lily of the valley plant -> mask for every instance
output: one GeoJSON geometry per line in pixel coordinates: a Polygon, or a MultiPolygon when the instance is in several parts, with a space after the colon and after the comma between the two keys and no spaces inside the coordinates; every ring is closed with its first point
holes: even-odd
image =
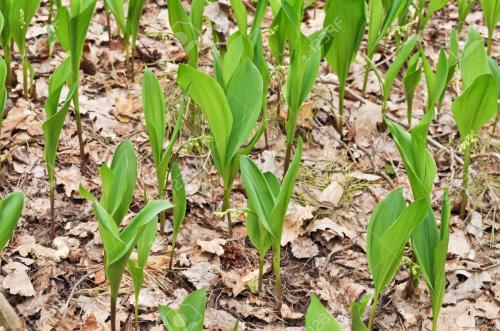
{"type": "MultiPolygon", "coordinates": [[[[124,229],[119,230],[127,213],[133,197],[137,174],[137,162],[132,143],[126,140],[117,147],[110,166],[104,164],[99,171],[101,175],[103,185],[101,199],[97,201],[85,188],[80,187],[81,195],[92,203],[93,209],[98,222],[99,230],[103,243],[105,254],[105,274],[110,286],[111,304],[111,330],[116,331],[116,317],[117,299],[122,278],[126,266],[136,262],[129,262],[130,256],[135,247],[139,245],[139,254],[144,246],[150,246],[151,236],[147,238],[147,233],[152,233],[150,223],[157,223],[157,215],[163,211],[173,206],[164,200],[154,200],[149,202],[130,222],[124,229]],[[146,232],[146,239],[141,238],[146,232]]],[[[144,261],[138,261],[138,264],[132,264],[132,273],[135,285],[139,278],[134,275],[136,268],[146,265],[144,261]]]]}
{"type": "Polygon", "coordinates": [[[193,0],[189,14],[187,13],[182,4],[181,0],[167,0],[169,19],[170,25],[177,39],[181,44],[188,58],[188,64],[193,67],[196,68],[198,64],[199,50],[199,39],[201,38],[202,30],[203,14],[206,3],[206,0],[193,0]]]}
{"type": "MultiPolygon", "coordinates": [[[[144,74],[142,86],[142,100],[144,109],[146,125],[153,156],[156,171],[158,190],[158,196],[161,200],[165,198],[167,182],[167,176],[172,159],[174,147],[180,132],[181,127],[185,112],[186,104],[185,97],[181,103],[179,111],[168,145],[164,148],[166,137],[166,118],[165,113],[166,111],[163,91],[158,80],[151,70],[147,69],[144,74]]],[[[165,226],[165,213],[160,213],[160,234],[163,235],[165,226]]]]}
{"type": "Polygon", "coordinates": [[[497,23],[500,18],[500,0],[480,0],[481,5],[483,12],[484,19],[488,29],[488,38],[487,49],[488,55],[491,55],[492,49],[493,34],[496,28],[497,23]]]}
{"type": "Polygon", "coordinates": [[[189,90],[189,94],[193,101],[200,107],[208,121],[212,136],[210,147],[214,163],[219,174],[222,178],[224,189],[223,212],[226,212],[229,236],[232,236],[232,223],[230,213],[230,196],[234,180],[239,170],[239,156],[248,154],[263,133],[263,129],[259,129],[246,146],[242,146],[248,139],[256,125],[259,115],[262,109],[261,105],[263,98],[263,85],[262,78],[258,69],[248,58],[239,56],[233,58],[229,50],[222,62],[222,82],[228,82],[225,88],[216,80],[208,75],[184,64],[179,67],[177,82],[183,90],[189,90]]]}
{"type": "Polygon", "coordinates": [[[59,145],[61,132],[63,128],[66,117],[69,110],[73,94],[78,92],[73,87],[60,108],[59,103],[61,93],[70,75],[70,60],[67,59],[57,67],[49,80],[49,94],[44,106],[46,119],[42,126],[45,141],[44,158],[46,164],[49,181],[50,206],[51,224],[51,237],[55,238],[55,167],[57,151],[59,145]]]}
{"type": "Polygon", "coordinates": [[[77,128],[77,132],[79,143],[81,164],[84,165],[85,161],[85,157],[83,136],[81,120],[79,97],[80,71],[80,64],[83,53],[83,48],[91,18],[94,12],[96,0],[71,0],[69,8],[62,6],[59,7],[55,23],[56,36],[59,42],[65,51],[69,53],[71,60],[71,74],[68,81],[69,86],[77,91],[73,95],[73,103],[77,128]]]}
{"type": "Polygon", "coordinates": [[[187,204],[186,194],[185,187],[181,172],[178,163],[174,162],[172,166],[171,172],[172,184],[172,200],[174,205],[173,209],[172,234],[172,242],[169,265],[169,269],[172,269],[174,262],[174,258],[177,239],[180,229],[185,217],[187,204]]]}
{"type": "MultiPolygon", "coordinates": [[[[23,95],[28,98],[31,88],[29,87],[28,76],[31,66],[27,56],[26,39],[26,35],[32,19],[40,4],[40,0],[15,0],[10,3],[9,21],[11,33],[14,41],[17,46],[21,58],[23,75],[23,95]]],[[[5,8],[9,5],[3,7],[5,8]]]]}
{"type": "MultiPolygon", "coordinates": [[[[245,156],[241,158],[240,163],[241,171],[243,182],[248,198],[248,205],[249,213],[256,215],[250,218],[249,237],[251,233],[251,241],[257,246],[262,262],[262,257],[270,246],[272,250],[272,263],[276,281],[276,302],[280,309],[282,302],[281,265],[281,242],[286,214],[300,165],[303,145],[302,139],[299,138],[295,154],[288,170],[285,175],[282,184],[274,174],[270,173],[263,174],[249,157],[245,156]]],[[[263,264],[261,261],[259,277],[262,277],[262,272],[263,264]]]]}
{"type": "Polygon", "coordinates": [[[465,47],[462,55],[460,59],[460,67],[462,83],[462,94],[452,103],[452,112],[459,131],[461,142],[460,147],[464,154],[463,179],[462,198],[460,212],[464,216],[468,201],[467,191],[469,183],[469,178],[470,156],[478,134],[483,125],[484,125],[496,115],[498,111],[498,106],[497,102],[499,94],[499,88],[497,85],[500,75],[500,69],[496,61],[489,58],[486,53],[483,40],[477,31],[471,29],[468,34],[465,47]]]}
{"type": "Polygon", "coordinates": [[[434,112],[432,108],[419,123],[408,133],[399,125],[389,120],[386,121],[402,159],[412,188],[414,200],[427,199],[428,203],[428,212],[422,224],[416,228],[411,237],[415,256],[426,281],[431,295],[433,318],[433,330],[436,331],[438,318],[444,296],[446,283],[445,274],[445,265],[448,247],[450,214],[451,210],[449,199],[446,190],[443,196],[441,215],[440,229],[438,229],[431,204],[433,183],[437,172],[435,162],[430,151],[426,149],[428,129],[431,122],[434,117],[434,112]]]}
{"type": "Polygon", "coordinates": [[[458,20],[458,26],[457,28],[458,32],[461,32],[465,23],[467,17],[477,1],[478,0],[458,0],[458,15],[459,13],[458,20]]]}
{"type": "Polygon", "coordinates": [[[113,15],[117,23],[120,33],[122,33],[123,37],[127,65],[129,66],[130,73],[133,81],[135,76],[134,67],[134,56],[137,36],[140,20],[144,6],[145,0],[129,0],[128,3],[127,16],[125,17],[124,8],[125,4],[125,0],[105,0],[107,8],[113,15]]]}
{"type": "Polygon", "coordinates": [[[180,331],[184,330],[197,331],[202,331],[203,329],[206,305],[206,290],[202,288],[191,293],[186,297],[177,309],[162,305],[159,306],[159,312],[163,322],[168,331],[180,331]]]}
{"type": "Polygon", "coordinates": [[[416,7],[417,14],[419,19],[418,28],[418,32],[423,30],[434,13],[440,10],[447,4],[449,0],[418,0],[416,7]]]}
{"type": "Polygon", "coordinates": [[[417,53],[412,56],[408,62],[408,66],[403,79],[403,84],[406,97],[407,105],[407,115],[408,125],[411,129],[412,124],[413,110],[413,105],[414,93],[419,84],[421,80],[422,73],[422,69],[418,66],[421,54],[417,53]]]}
{"type": "Polygon", "coordinates": [[[324,50],[328,63],[337,74],[339,81],[339,95],[338,114],[336,123],[338,132],[342,132],[344,118],[344,106],[345,90],[350,66],[356,55],[363,37],[366,24],[366,5],[364,0],[355,0],[351,1],[337,0],[330,0],[326,2],[326,14],[323,28],[326,33],[325,39],[328,38],[324,50]]]}
{"type": "Polygon", "coordinates": [[[0,12],[3,18],[3,26],[0,33],[0,41],[2,48],[5,61],[7,69],[6,80],[6,85],[10,85],[11,66],[12,56],[12,51],[11,47],[12,41],[12,35],[10,27],[10,15],[12,4],[12,0],[0,0],[0,12]]]}

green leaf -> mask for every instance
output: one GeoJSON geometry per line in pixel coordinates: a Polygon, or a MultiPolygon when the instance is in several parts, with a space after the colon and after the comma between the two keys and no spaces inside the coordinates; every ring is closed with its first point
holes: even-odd
{"type": "Polygon", "coordinates": [[[235,16],[237,22],[238,28],[241,34],[246,35],[247,33],[248,26],[247,21],[248,17],[247,12],[242,0],[230,0],[231,6],[235,16]]]}
{"type": "Polygon", "coordinates": [[[1,57],[0,59],[0,130],[1,130],[3,118],[4,111],[7,100],[6,79],[8,70],[5,62],[1,57]]]}
{"type": "Polygon", "coordinates": [[[124,0],[105,0],[107,7],[107,8],[113,15],[120,31],[123,32],[125,31],[125,27],[126,23],[125,24],[124,4],[124,0]]]}
{"type": "Polygon", "coordinates": [[[484,41],[480,34],[475,29],[470,29],[468,33],[464,49],[460,61],[460,66],[462,82],[462,91],[464,91],[480,76],[491,72],[488,63],[488,57],[484,45],[484,41]]]}
{"type": "Polygon", "coordinates": [[[362,316],[365,310],[367,305],[370,298],[370,295],[364,295],[359,301],[355,301],[351,303],[350,307],[351,319],[352,331],[368,331],[368,329],[364,324],[362,316]]]}
{"type": "Polygon", "coordinates": [[[324,26],[330,39],[333,39],[331,46],[327,52],[326,57],[329,64],[337,74],[341,86],[345,86],[351,62],[353,61],[358,50],[363,36],[366,23],[366,6],[364,0],[345,1],[343,0],[328,0],[326,3],[326,14],[324,26]],[[341,28],[335,25],[336,22],[342,22],[341,28]]]}
{"type": "Polygon", "coordinates": [[[163,322],[168,331],[183,331],[187,330],[194,331],[203,331],[203,326],[205,313],[206,299],[206,289],[200,289],[189,294],[183,301],[178,310],[166,306],[160,305],[159,312],[163,322]]]}
{"type": "Polygon", "coordinates": [[[20,192],[13,192],[8,195],[2,200],[0,200],[0,253],[1,253],[12,235],[12,234],[21,215],[23,209],[24,201],[24,194],[20,192]]]}
{"type": "Polygon", "coordinates": [[[10,27],[13,39],[17,46],[22,57],[24,57],[26,53],[26,42],[25,38],[30,25],[32,19],[38,8],[40,4],[40,0],[16,0],[11,2],[11,8],[9,17],[10,27]]]}
{"type": "Polygon", "coordinates": [[[497,23],[500,18],[500,0],[480,0],[481,5],[485,22],[491,34],[495,29],[497,23]]]}
{"type": "Polygon", "coordinates": [[[394,84],[395,79],[403,66],[413,51],[418,40],[418,35],[415,35],[409,39],[401,48],[392,64],[390,65],[385,77],[383,85],[383,89],[384,99],[388,100],[389,96],[394,84]]]}
{"type": "Polygon", "coordinates": [[[426,80],[428,99],[427,106],[427,110],[434,106],[446,89],[448,81],[448,70],[449,66],[447,57],[445,52],[442,48],[440,49],[436,72],[433,71],[429,63],[424,51],[421,47],[420,51],[426,80]]]}
{"type": "Polygon", "coordinates": [[[306,331],[342,331],[342,329],[336,320],[327,310],[321,303],[314,293],[311,297],[311,301],[307,309],[305,321],[306,331]]]}
{"type": "Polygon", "coordinates": [[[172,182],[173,204],[174,204],[173,211],[173,237],[172,241],[175,246],[175,241],[179,232],[185,216],[187,204],[185,187],[181,172],[178,163],[174,162],[172,165],[171,175],[172,177],[172,182]]]}
{"type": "Polygon", "coordinates": [[[368,48],[367,52],[368,58],[372,58],[380,41],[384,38],[395,19],[399,14],[402,9],[404,9],[405,1],[401,0],[393,0],[389,9],[386,13],[384,10],[382,0],[374,0],[369,2],[369,9],[370,15],[369,15],[368,38],[368,48]]]}
{"type": "Polygon", "coordinates": [[[128,10],[127,15],[127,20],[124,33],[124,38],[131,41],[133,47],[135,47],[135,42],[140,24],[140,20],[144,6],[146,0],[129,0],[128,10]]]}
{"type": "MultiPolygon", "coordinates": [[[[170,25],[176,37],[181,44],[188,57],[189,66],[196,67],[198,60],[198,36],[200,35],[200,31],[193,23],[184,9],[180,0],[167,0],[169,19],[170,25]]],[[[200,19],[200,26],[201,24],[201,16],[200,19]]]]}
{"type": "MultiPolygon", "coordinates": [[[[282,64],[283,60],[286,43],[289,42],[290,49],[294,49],[297,42],[300,43],[301,33],[300,24],[303,12],[302,9],[302,0],[284,0],[281,4],[277,13],[274,17],[274,19],[271,25],[269,37],[269,47],[272,54],[275,58],[278,64],[282,64]]],[[[273,2],[270,7],[274,8],[273,2]]]]}
{"type": "Polygon", "coordinates": [[[214,140],[214,142],[217,147],[217,151],[221,160],[226,160],[226,152],[233,123],[233,117],[228,103],[225,96],[222,87],[213,78],[202,72],[185,65],[180,65],[178,71],[177,82],[183,90],[189,89],[189,94],[195,103],[201,108],[209,123],[214,140]]]}
{"type": "Polygon", "coordinates": [[[498,94],[495,79],[491,74],[486,74],[477,78],[452,104],[452,112],[456,122],[462,140],[472,133],[477,133],[483,125],[495,116],[498,110],[497,99],[498,94]]]}
{"type": "Polygon", "coordinates": [[[244,143],[248,138],[250,134],[255,127],[261,110],[263,97],[263,84],[261,75],[256,66],[247,58],[237,69],[229,82],[227,89],[227,100],[232,114],[233,122],[231,132],[227,146],[225,163],[228,164],[244,143]]]}
{"type": "MultiPolygon", "coordinates": [[[[0,13],[2,14],[4,22],[3,27],[3,29],[1,29],[0,37],[0,41],[4,50],[10,46],[11,39],[12,37],[10,25],[10,18],[11,4],[12,0],[0,0],[0,13]]],[[[5,58],[5,53],[4,56],[5,58]]]]}
{"type": "Polygon", "coordinates": [[[253,58],[253,46],[250,39],[245,35],[243,35],[237,32],[231,36],[227,44],[227,51],[222,61],[222,74],[223,78],[224,86],[227,86],[231,78],[237,69],[245,60],[253,58]]]}
{"type": "Polygon", "coordinates": [[[418,63],[421,55],[417,53],[412,56],[408,62],[408,67],[405,73],[403,80],[403,84],[407,101],[407,105],[408,111],[407,115],[409,119],[412,117],[412,108],[414,93],[419,84],[421,79],[422,71],[420,67],[418,67],[418,63]]]}

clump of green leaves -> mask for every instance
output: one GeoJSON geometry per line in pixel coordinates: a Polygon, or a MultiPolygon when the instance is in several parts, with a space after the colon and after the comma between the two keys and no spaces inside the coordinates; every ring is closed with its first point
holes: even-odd
{"type": "MultiPolygon", "coordinates": [[[[167,176],[173,155],[173,150],[181,129],[182,122],[185,114],[186,102],[185,97],[181,104],[170,140],[166,148],[164,148],[166,137],[166,128],[165,103],[163,91],[158,80],[152,71],[147,69],[144,74],[142,86],[142,99],[145,116],[146,126],[152,150],[153,158],[156,170],[158,190],[158,196],[161,200],[165,198],[167,182],[167,176]]],[[[165,215],[163,212],[160,216],[160,233],[163,234],[165,225],[165,215]]]]}
{"type": "Polygon", "coordinates": [[[419,20],[418,29],[419,32],[423,30],[434,13],[440,10],[447,4],[449,0],[418,0],[418,2],[416,5],[416,9],[419,20]]]}
{"type": "Polygon", "coordinates": [[[82,58],[84,45],[88,29],[96,4],[96,0],[71,0],[69,8],[62,6],[59,7],[55,23],[56,37],[65,51],[68,52],[71,59],[71,73],[68,82],[69,86],[77,91],[73,95],[73,103],[75,114],[80,151],[80,158],[82,166],[85,164],[85,158],[84,145],[81,121],[79,97],[80,71],[80,63],[82,58]]]}
{"type": "MultiPolygon", "coordinates": [[[[224,188],[223,213],[230,209],[230,196],[234,180],[239,170],[239,156],[248,154],[263,133],[263,127],[256,132],[247,145],[243,146],[255,127],[262,109],[263,91],[263,82],[258,68],[245,56],[236,52],[233,54],[230,49],[223,59],[222,72],[219,82],[210,76],[187,65],[180,65],[178,73],[177,82],[181,88],[187,91],[192,99],[201,109],[208,121],[213,139],[210,145],[213,160],[216,168],[223,181],[224,188]]],[[[230,213],[226,213],[229,235],[232,235],[232,225],[230,213]]]]}
{"type": "Polygon", "coordinates": [[[427,200],[423,198],[407,206],[401,189],[397,189],[391,193],[378,204],[373,211],[368,225],[367,236],[367,248],[368,262],[374,284],[375,290],[374,298],[368,325],[368,329],[372,330],[375,313],[380,296],[389,283],[391,282],[400,266],[406,244],[413,232],[424,219],[427,214],[428,210],[427,200]]]}
{"type": "Polygon", "coordinates": [[[206,4],[206,0],[193,0],[189,14],[187,13],[182,4],[181,0],[167,0],[169,19],[170,25],[176,37],[181,44],[188,58],[188,64],[196,69],[198,63],[199,41],[202,32],[203,12],[206,4]]]}
{"type": "Polygon", "coordinates": [[[24,194],[20,192],[14,192],[9,194],[2,200],[0,200],[0,253],[1,253],[10,239],[23,210],[24,200],[24,194]]]}
{"type": "Polygon", "coordinates": [[[272,250],[272,260],[273,268],[276,280],[276,294],[277,306],[281,308],[282,300],[281,271],[281,241],[285,218],[299,168],[303,146],[302,139],[299,138],[296,152],[289,168],[285,175],[282,184],[274,174],[268,172],[263,174],[251,159],[246,156],[241,158],[240,163],[241,171],[243,182],[248,198],[248,205],[249,213],[254,214],[254,218],[249,228],[249,235],[252,242],[258,249],[261,257],[270,246],[272,250]],[[255,218],[257,219],[259,225],[256,225],[255,218]]]}
{"type": "Polygon", "coordinates": [[[136,44],[136,40],[140,21],[145,1],[146,0],[129,0],[128,3],[127,16],[125,17],[124,11],[125,1],[123,0],[105,0],[107,8],[113,15],[117,23],[120,32],[123,36],[124,45],[126,57],[126,61],[129,67],[130,73],[133,81],[135,76],[134,67],[134,56],[136,44]]]}
{"type": "Polygon", "coordinates": [[[368,43],[366,51],[366,56],[369,61],[365,74],[362,92],[363,96],[365,95],[370,69],[370,63],[377,49],[379,43],[387,34],[390,28],[399,14],[405,6],[405,1],[400,0],[388,2],[381,0],[374,0],[369,2],[368,13],[368,43]]]}
{"type": "Polygon", "coordinates": [[[67,59],[58,66],[52,75],[49,80],[49,94],[44,106],[46,119],[42,126],[45,141],[44,158],[46,164],[49,181],[51,225],[51,237],[55,238],[55,167],[57,151],[59,145],[61,133],[74,93],[77,93],[74,88],[69,92],[63,105],[59,107],[60,96],[63,88],[69,78],[71,61],[67,59]]]}
{"type": "Polygon", "coordinates": [[[179,331],[183,330],[198,331],[202,331],[204,322],[206,302],[206,290],[202,288],[191,293],[184,299],[178,309],[175,309],[164,305],[160,305],[159,310],[160,315],[165,326],[170,331],[179,331]]]}
{"type": "Polygon", "coordinates": [[[488,57],[485,50],[483,40],[477,31],[471,29],[468,34],[465,47],[460,59],[460,67],[462,83],[462,94],[452,103],[452,113],[456,122],[461,139],[461,143],[460,147],[464,153],[463,184],[462,198],[460,211],[461,215],[465,215],[465,211],[468,203],[467,190],[469,182],[469,177],[470,157],[472,149],[477,139],[477,135],[482,127],[498,113],[498,106],[497,102],[500,89],[497,82],[500,75],[500,70],[496,62],[488,57]]]}
{"type": "Polygon", "coordinates": [[[147,254],[141,254],[147,247],[151,247],[152,229],[151,223],[157,223],[157,214],[173,206],[164,200],[154,200],[149,202],[130,222],[124,229],[120,231],[121,225],[127,213],[133,197],[137,174],[137,163],[135,153],[131,142],[127,140],[120,144],[114,154],[110,166],[104,164],[99,170],[103,185],[101,199],[97,201],[85,188],[80,187],[81,195],[92,203],[93,209],[98,222],[99,230],[103,243],[105,254],[105,274],[110,286],[111,294],[111,325],[112,331],[116,330],[116,317],[117,299],[121,282],[125,268],[127,264],[131,267],[134,284],[142,284],[141,277],[137,276],[138,269],[145,266],[144,255],[147,260],[147,254]],[[128,260],[135,246],[138,246],[139,260],[137,264],[128,260]],[[146,237],[141,237],[146,233],[146,237]]]}
{"type": "Polygon", "coordinates": [[[322,304],[315,294],[311,295],[311,300],[306,313],[305,323],[306,331],[343,331],[339,324],[336,320],[327,310],[322,304]]]}
{"type": "Polygon", "coordinates": [[[337,122],[337,131],[342,132],[343,125],[345,89],[350,66],[356,55],[363,37],[366,24],[366,5],[364,0],[345,1],[343,0],[328,0],[325,8],[326,14],[323,29],[325,29],[327,42],[324,48],[327,60],[329,64],[337,74],[339,81],[339,100],[337,122]]]}
{"type": "Polygon", "coordinates": [[[444,192],[441,214],[441,223],[439,231],[431,205],[433,184],[436,174],[436,165],[431,153],[426,149],[428,129],[431,122],[434,117],[434,111],[432,107],[421,121],[408,133],[396,123],[387,119],[387,124],[402,158],[412,189],[414,200],[426,199],[428,203],[428,212],[422,224],[416,228],[412,235],[412,243],[415,256],[426,281],[431,294],[433,317],[433,330],[436,330],[438,318],[444,296],[446,283],[445,274],[445,265],[447,253],[449,236],[449,225],[451,210],[448,193],[444,192]]]}
{"type": "Polygon", "coordinates": [[[493,34],[496,28],[497,23],[500,18],[500,0],[480,0],[481,5],[483,12],[484,19],[488,29],[488,43],[487,52],[490,56],[492,51],[492,46],[493,34]]]}
{"type": "MultiPolygon", "coordinates": [[[[23,93],[25,97],[28,97],[31,89],[28,85],[28,73],[31,67],[27,56],[26,41],[26,35],[32,19],[36,12],[40,4],[40,0],[15,0],[10,3],[9,21],[10,25],[10,31],[19,51],[22,63],[23,73],[23,93]]],[[[4,8],[8,8],[8,4],[5,4],[4,8]]]]}
{"type": "Polygon", "coordinates": [[[295,133],[299,111],[302,105],[308,97],[315,83],[319,71],[319,67],[321,59],[321,49],[320,44],[322,37],[322,33],[317,32],[308,37],[302,34],[298,38],[292,52],[290,65],[287,72],[286,91],[285,97],[288,105],[288,111],[286,125],[286,140],[287,146],[284,164],[284,173],[287,172],[291,157],[292,148],[295,138],[295,133]]]}

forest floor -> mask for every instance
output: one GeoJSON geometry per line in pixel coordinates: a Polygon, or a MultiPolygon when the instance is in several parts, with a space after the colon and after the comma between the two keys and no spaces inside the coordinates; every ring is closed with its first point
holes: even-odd
{"type": "MultiPolygon", "coordinates": [[[[153,248],[146,271],[146,281],[140,297],[140,330],[163,330],[157,308],[159,304],[176,305],[194,288],[208,287],[208,303],[205,324],[207,330],[231,330],[237,318],[241,330],[303,330],[304,315],[312,293],[316,294],[345,328],[349,329],[349,303],[373,291],[365,250],[367,223],[374,205],[391,190],[403,186],[406,198],[411,199],[411,191],[398,151],[388,133],[377,130],[381,100],[379,86],[373,74],[369,77],[367,97],[361,97],[364,61],[360,55],[351,68],[346,107],[348,121],[345,138],[341,139],[332,124],[338,101],[336,77],[324,62],[309,102],[301,109],[298,132],[305,138],[304,152],[295,191],[286,221],[283,243],[284,304],[280,312],[275,311],[274,284],[268,255],[263,293],[257,297],[250,290],[255,281],[259,257],[246,236],[243,213],[234,215],[236,223],[232,239],[227,237],[226,222],[215,213],[221,210],[223,191],[208,151],[208,127],[198,112],[188,112],[181,135],[179,157],[188,195],[188,213],[180,234],[174,270],[169,271],[165,248],[171,229],[159,237],[153,248]]],[[[48,56],[46,26],[48,10],[44,3],[28,32],[29,57],[35,71],[36,95],[30,100],[23,98],[21,83],[10,90],[6,116],[0,138],[2,148],[0,197],[18,189],[26,194],[24,213],[14,236],[1,258],[0,284],[3,291],[31,330],[107,330],[109,326],[109,294],[103,271],[103,248],[91,207],[78,193],[81,182],[96,194],[100,192],[99,166],[109,160],[116,146],[126,138],[133,142],[138,156],[139,176],[132,212],[136,212],[144,203],[144,191],[153,199],[156,191],[156,178],[144,122],[140,91],[143,70],[147,65],[158,76],[166,94],[168,123],[174,123],[181,94],[175,82],[177,67],[186,57],[170,30],[165,0],[146,3],[138,40],[135,83],[126,75],[123,45],[117,36],[109,41],[104,11],[100,0],[88,34],[80,95],[88,165],[80,168],[74,117],[69,115],[61,139],[57,164],[57,238],[50,240],[48,182],[43,156],[43,104],[47,96],[49,75],[66,55],[59,46],[48,56]]],[[[473,154],[470,213],[463,219],[453,209],[446,275],[448,283],[440,320],[440,330],[492,330],[500,328],[499,209],[499,128],[495,133],[491,122],[481,133],[473,154]]],[[[455,206],[460,197],[462,169],[458,135],[450,109],[459,89],[459,78],[455,77],[445,97],[442,108],[429,129],[434,143],[429,145],[439,168],[433,196],[434,210],[439,211],[443,190],[448,187],[455,206]]],[[[406,289],[411,261],[404,265],[382,297],[376,325],[379,330],[430,330],[431,318],[430,297],[423,278],[414,294],[408,297],[406,289]]],[[[263,170],[282,173],[285,142],[277,115],[278,102],[286,114],[286,106],[277,97],[276,68],[272,68],[272,80],[269,101],[269,147],[260,141],[251,156],[263,170]]],[[[446,47],[450,33],[457,20],[457,8],[453,2],[432,17],[423,35],[425,53],[435,65],[440,47],[446,47]]],[[[118,317],[124,330],[133,330],[133,292],[130,276],[126,275],[122,284],[118,317]]],[[[207,7],[206,13],[226,35],[234,29],[234,21],[226,6],[215,3],[207,7]]],[[[406,102],[399,76],[389,103],[389,115],[401,123],[406,124],[406,102]]],[[[323,22],[322,1],[306,10],[304,31],[319,30],[323,22]]],[[[468,27],[473,27],[487,36],[478,5],[469,16],[460,40],[462,47],[468,27]]],[[[415,123],[421,117],[426,101],[426,85],[422,82],[416,92],[414,104],[415,123]]],[[[211,72],[210,30],[204,34],[200,68],[211,72]]],[[[243,210],[247,204],[239,177],[230,200],[235,210],[243,210]]],[[[377,63],[392,58],[394,45],[386,41],[375,59],[377,63]]],[[[500,54],[500,42],[496,33],[493,54],[500,54]]],[[[21,71],[16,61],[15,68],[20,82],[21,71]]],[[[269,14],[263,25],[271,24],[269,14]]]]}

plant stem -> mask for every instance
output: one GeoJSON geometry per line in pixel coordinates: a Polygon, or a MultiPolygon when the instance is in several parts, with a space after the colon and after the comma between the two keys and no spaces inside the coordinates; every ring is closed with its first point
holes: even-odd
{"type": "Polygon", "coordinates": [[[284,167],[283,178],[284,178],[288,170],[291,159],[291,155],[292,145],[294,144],[290,143],[286,145],[287,146],[284,163],[284,167]]]}
{"type": "Polygon", "coordinates": [[[53,174],[52,174],[49,179],[50,193],[49,191],[50,199],[50,206],[51,226],[51,238],[54,239],[56,231],[55,230],[55,179],[53,174]]]}
{"type": "Polygon", "coordinates": [[[491,56],[492,50],[492,45],[493,31],[489,31],[488,34],[487,48],[487,52],[488,56],[491,56]]]}
{"type": "Polygon", "coordinates": [[[74,83],[74,84],[78,84],[75,92],[73,96],[74,109],[75,113],[75,117],[77,129],[77,132],[79,143],[80,154],[81,168],[83,168],[86,160],[84,148],[84,144],[82,130],[81,117],[80,113],[79,94],[78,90],[79,80],[79,74],[76,74],[76,79],[74,83]]]}
{"type": "Polygon", "coordinates": [[[407,112],[408,126],[411,130],[412,124],[412,114],[413,104],[412,100],[408,99],[407,102],[407,112]]]}
{"type": "Polygon", "coordinates": [[[116,331],[116,316],[117,302],[117,298],[111,296],[111,309],[110,313],[111,321],[111,331],[116,331]]]}
{"type": "Polygon", "coordinates": [[[20,318],[18,316],[15,311],[1,292],[0,293],[0,325],[3,325],[7,330],[14,331],[21,331],[25,329],[20,318]]]}
{"type": "Polygon", "coordinates": [[[432,331],[436,331],[437,330],[437,326],[438,316],[435,316],[433,315],[432,327],[432,331]]]}
{"type": "Polygon", "coordinates": [[[463,178],[463,184],[461,201],[460,212],[460,216],[464,218],[466,210],[468,202],[467,191],[467,190],[469,179],[470,157],[472,147],[472,143],[469,143],[466,148],[464,152],[463,178]]]}
{"type": "Polygon", "coordinates": [[[376,292],[375,293],[374,300],[373,302],[371,311],[368,324],[368,330],[371,331],[373,327],[374,318],[376,309],[377,308],[380,295],[380,293],[376,292]]]}
{"type": "Polygon", "coordinates": [[[173,266],[174,259],[175,255],[176,239],[177,238],[173,238],[172,241],[172,246],[170,254],[169,266],[169,270],[172,270],[173,266]]]}
{"type": "MultiPolygon", "coordinates": [[[[362,96],[364,97],[366,96],[366,92],[369,75],[370,71],[369,63],[367,63],[365,69],[365,73],[363,83],[362,92],[362,96]]],[[[371,60],[371,57],[368,58],[371,60]]]]}
{"type": "Polygon", "coordinates": [[[339,115],[337,119],[337,129],[342,139],[343,135],[344,117],[344,111],[345,85],[343,84],[339,84],[339,111],[339,115]]]}
{"type": "Polygon", "coordinates": [[[226,214],[226,218],[228,223],[228,233],[229,237],[232,237],[232,224],[231,215],[229,211],[228,213],[227,211],[230,207],[230,203],[231,187],[227,188],[224,188],[224,197],[222,209],[223,212],[227,212],[226,214]]]}
{"type": "Polygon", "coordinates": [[[259,259],[259,267],[258,286],[258,293],[261,293],[262,289],[263,281],[263,275],[265,260],[265,256],[262,254],[260,254],[259,259]]]}
{"type": "Polygon", "coordinates": [[[25,98],[28,98],[28,61],[25,55],[23,55],[22,63],[23,79],[23,94],[25,98]]]}
{"type": "Polygon", "coordinates": [[[138,293],[134,293],[134,317],[135,327],[137,330],[139,325],[138,322],[138,305],[139,293],[137,292],[138,293]]]}
{"type": "Polygon", "coordinates": [[[133,39],[131,45],[131,50],[130,52],[131,56],[130,60],[131,66],[131,74],[132,82],[135,82],[135,70],[134,66],[135,60],[134,62],[135,54],[135,47],[136,43],[135,39],[133,39]]]}
{"type": "Polygon", "coordinates": [[[281,273],[281,268],[280,261],[281,263],[280,252],[281,248],[279,247],[280,243],[278,243],[278,248],[273,248],[273,253],[272,262],[275,275],[276,287],[276,308],[279,312],[281,310],[282,302],[282,294],[281,273]]]}
{"type": "Polygon", "coordinates": [[[7,69],[6,78],[6,85],[10,86],[11,84],[10,80],[11,78],[11,57],[12,59],[11,52],[11,48],[9,43],[7,42],[4,49],[4,56],[7,69]]]}

